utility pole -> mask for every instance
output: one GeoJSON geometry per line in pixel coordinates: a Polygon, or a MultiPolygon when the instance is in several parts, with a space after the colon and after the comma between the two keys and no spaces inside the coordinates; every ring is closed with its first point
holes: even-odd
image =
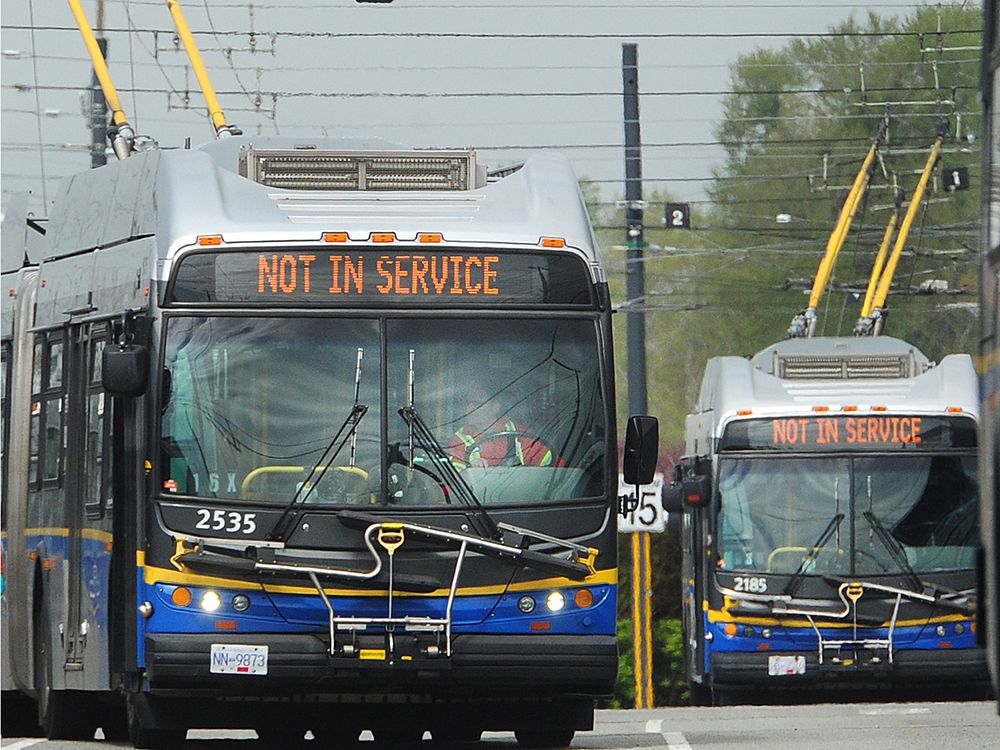
{"type": "MultiPolygon", "coordinates": [[[[627,340],[629,414],[647,414],[645,322],[644,307],[645,302],[643,252],[644,248],[641,167],[641,146],[638,89],[637,44],[623,44],[623,76],[625,155],[627,340]]],[[[632,538],[633,650],[635,681],[635,709],[653,708],[651,600],[652,588],[649,532],[633,532],[632,538]]]]}
{"type": "MultiPolygon", "coordinates": [[[[107,163],[106,151],[108,122],[108,114],[106,98],[95,67],[92,73],[90,112],[91,140],[91,168],[101,167],[107,163]]],[[[104,0],[98,0],[96,23],[98,36],[96,40],[103,58],[107,60],[108,41],[103,37],[104,15],[104,0]]]]}

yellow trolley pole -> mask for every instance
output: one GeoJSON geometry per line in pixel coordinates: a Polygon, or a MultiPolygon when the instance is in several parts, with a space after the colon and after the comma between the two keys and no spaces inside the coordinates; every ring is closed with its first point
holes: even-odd
{"type": "Polygon", "coordinates": [[[884,328],[887,312],[885,306],[892,280],[908,238],[909,232],[924,196],[928,183],[939,158],[944,139],[948,129],[948,121],[941,124],[901,225],[891,254],[881,275],[868,312],[864,317],[872,335],[879,335],[884,328]]]}
{"type": "Polygon", "coordinates": [[[242,131],[234,126],[227,123],[196,44],[179,3],[175,0],[165,0],[173,19],[178,35],[184,46],[206,101],[208,112],[217,138],[233,135],[240,135],[242,131]]]}
{"type": "Polygon", "coordinates": [[[861,313],[854,330],[855,335],[866,335],[870,332],[870,315],[875,294],[879,279],[883,271],[888,252],[899,220],[903,198],[903,190],[897,190],[894,209],[887,224],[881,244],[875,260],[862,306],[861,313]]]}
{"type": "Polygon", "coordinates": [[[810,337],[815,334],[817,323],[817,309],[824,290],[830,278],[837,258],[842,248],[854,217],[873,174],[876,155],[887,128],[887,120],[883,120],[878,132],[855,178],[850,191],[843,205],[836,225],[829,238],[824,256],[820,263],[806,310],[794,317],[788,331],[789,337],[810,337]]]}
{"type": "Polygon", "coordinates": [[[124,159],[132,154],[135,135],[124,112],[104,58],[89,22],[79,0],[67,0],[91,59],[106,100],[113,113],[112,118],[116,131],[112,141],[112,147],[117,158],[124,159]]]}

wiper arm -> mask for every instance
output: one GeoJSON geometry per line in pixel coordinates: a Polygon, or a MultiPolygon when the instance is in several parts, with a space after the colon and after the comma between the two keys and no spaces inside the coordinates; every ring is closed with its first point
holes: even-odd
{"type": "MultiPolygon", "coordinates": [[[[411,439],[434,460],[434,464],[437,468],[437,476],[446,488],[462,502],[475,509],[474,519],[477,523],[479,533],[484,537],[490,539],[501,539],[497,524],[486,510],[472,488],[455,467],[450,456],[417,413],[412,405],[399,409],[399,414],[408,425],[411,439]]],[[[409,462],[413,464],[412,448],[409,462]]]]}
{"type": "Polygon", "coordinates": [[[296,506],[303,504],[316,486],[311,482],[324,465],[330,466],[350,439],[351,441],[350,465],[354,467],[356,448],[356,434],[361,421],[368,411],[369,407],[360,403],[361,366],[364,350],[360,346],[357,350],[354,402],[351,410],[310,471],[305,479],[297,488],[292,498],[281,514],[267,538],[270,541],[284,541],[294,522],[296,506]]]}
{"type": "Polygon", "coordinates": [[[904,550],[900,544],[886,528],[880,519],[871,511],[864,511],[862,515],[870,523],[879,539],[901,571],[915,592],[922,592],[925,586],[907,559],[904,550]]]}
{"type": "Polygon", "coordinates": [[[835,532],[846,516],[842,513],[837,513],[830,520],[826,527],[809,550],[802,562],[789,581],[782,593],[793,597],[801,583],[806,569],[809,563],[813,561],[835,532]]]}

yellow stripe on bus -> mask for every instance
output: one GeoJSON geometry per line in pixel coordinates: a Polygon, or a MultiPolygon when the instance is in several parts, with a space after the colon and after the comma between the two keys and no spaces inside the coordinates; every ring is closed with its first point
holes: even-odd
{"type": "MultiPolygon", "coordinates": [[[[728,622],[751,625],[770,626],[803,627],[813,628],[811,624],[807,619],[783,619],[764,617],[737,617],[720,610],[707,609],[708,618],[711,623],[728,622]]],[[[973,619],[973,615],[952,614],[943,616],[906,620],[897,620],[894,627],[916,626],[934,623],[965,621],[973,619]]],[[[849,621],[841,622],[827,622],[817,623],[817,627],[828,628],[851,628],[855,625],[849,621]]],[[[892,624],[890,620],[886,620],[880,625],[864,626],[867,627],[888,627],[892,624]]]]}
{"type": "MultiPolygon", "coordinates": [[[[317,592],[313,586],[274,585],[262,584],[249,581],[181,572],[171,569],[145,565],[144,553],[137,550],[137,566],[143,569],[143,580],[148,584],[164,583],[173,585],[208,586],[242,589],[261,589],[270,593],[307,594],[317,592]]],[[[486,586],[461,587],[456,590],[458,595],[497,595],[507,592],[534,590],[540,588],[563,588],[617,583],[617,570],[610,569],[598,572],[584,581],[572,581],[567,578],[552,578],[514,583],[509,586],[503,584],[486,586]]],[[[385,596],[385,589],[325,588],[326,595],[340,596],[385,596]]],[[[440,588],[432,592],[418,593],[395,591],[393,596],[447,596],[449,588],[440,588]]]]}

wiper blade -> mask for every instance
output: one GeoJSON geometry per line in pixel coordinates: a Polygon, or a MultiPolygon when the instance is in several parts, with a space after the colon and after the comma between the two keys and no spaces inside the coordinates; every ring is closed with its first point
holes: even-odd
{"type": "Polygon", "coordinates": [[[295,507],[305,502],[314,489],[313,478],[326,466],[331,466],[347,442],[351,440],[350,466],[355,466],[356,448],[356,434],[361,421],[368,411],[369,407],[360,403],[361,364],[363,359],[364,349],[359,347],[357,351],[354,398],[353,407],[304,480],[299,486],[268,536],[268,540],[284,542],[294,523],[295,517],[295,507]]]}
{"type": "Polygon", "coordinates": [[[846,516],[842,513],[837,513],[830,520],[826,527],[812,546],[782,592],[784,595],[794,596],[803,579],[804,573],[810,562],[814,561],[817,555],[833,535],[846,516]]]}
{"type": "MultiPolygon", "coordinates": [[[[496,523],[486,510],[472,488],[453,464],[452,458],[443,447],[432,432],[423,421],[413,406],[408,406],[398,410],[400,415],[409,427],[412,440],[434,460],[432,464],[437,467],[436,476],[446,488],[463,503],[475,509],[473,519],[477,526],[477,532],[482,536],[489,539],[500,539],[501,535],[496,523]]],[[[411,466],[414,460],[412,450],[409,458],[411,466]]]]}
{"type": "Polygon", "coordinates": [[[921,592],[926,588],[907,559],[904,550],[900,544],[886,528],[879,517],[871,511],[864,511],[862,515],[870,523],[883,546],[884,546],[914,591],[921,592]]]}

